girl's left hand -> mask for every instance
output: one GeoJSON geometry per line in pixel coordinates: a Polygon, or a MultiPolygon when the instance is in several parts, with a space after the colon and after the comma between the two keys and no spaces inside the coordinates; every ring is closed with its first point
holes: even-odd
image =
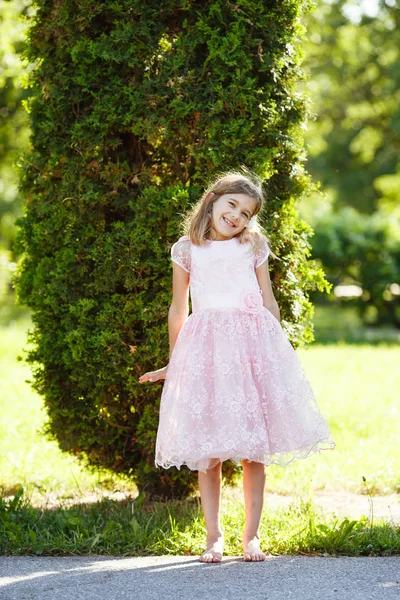
{"type": "Polygon", "coordinates": [[[162,380],[166,378],[166,374],[168,369],[168,365],[166,365],[166,366],[162,368],[155,371],[144,373],[139,379],[139,383],[142,383],[146,381],[155,382],[159,380],[162,380]]]}

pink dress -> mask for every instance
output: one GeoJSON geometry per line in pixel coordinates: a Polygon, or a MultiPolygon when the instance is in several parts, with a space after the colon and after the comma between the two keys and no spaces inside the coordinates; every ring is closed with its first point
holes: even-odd
{"type": "Polygon", "coordinates": [[[276,318],[264,307],[255,269],[267,259],[269,250],[266,240],[261,251],[255,256],[250,242],[241,244],[236,237],[223,241],[210,241],[205,248],[192,244],[189,237],[183,236],[171,247],[171,259],[190,274],[190,296],[193,309],[179,332],[170,360],[162,392],[156,447],[155,465],[165,468],[186,466],[193,470],[205,471],[221,461],[230,460],[239,464],[241,459],[283,466],[321,450],[335,447],[328,427],[318,407],[311,387],[297,355],[276,318]]]}

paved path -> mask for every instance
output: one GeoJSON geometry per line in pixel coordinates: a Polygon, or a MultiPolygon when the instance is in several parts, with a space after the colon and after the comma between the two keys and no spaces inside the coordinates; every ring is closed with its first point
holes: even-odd
{"type": "Polygon", "coordinates": [[[285,556],[273,557],[262,563],[245,563],[240,558],[225,557],[220,564],[201,564],[196,557],[167,556],[155,557],[123,558],[97,557],[0,557],[0,600],[9,600],[206,600],[362,600],[400,600],[400,557],[348,558],[285,556]]]}

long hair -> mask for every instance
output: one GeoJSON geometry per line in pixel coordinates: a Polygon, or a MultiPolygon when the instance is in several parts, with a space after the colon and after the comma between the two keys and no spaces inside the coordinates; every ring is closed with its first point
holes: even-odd
{"type": "Polygon", "coordinates": [[[244,194],[252,198],[255,202],[255,207],[248,223],[237,236],[239,243],[252,242],[254,252],[261,246],[261,238],[264,237],[270,248],[270,241],[258,222],[257,217],[263,206],[264,198],[261,179],[244,166],[240,170],[230,171],[218,174],[211,182],[200,198],[191,209],[183,221],[183,235],[189,236],[193,244],[204,246],[210,242],[210,233],[212,229],[212,205],[224,194],[244,194]]]}

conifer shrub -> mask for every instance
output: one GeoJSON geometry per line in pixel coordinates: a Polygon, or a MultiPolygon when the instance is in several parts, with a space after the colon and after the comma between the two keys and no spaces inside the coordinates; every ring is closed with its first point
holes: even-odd
{"type": "MultiPolygon", "coordinates": [[[[325,289],[323,274],[309,259],[311,229],[298,219],[294,202],[309,191],[311,182],[303,167],[304,153],[301,131],[307,116],[307,98],[301,88],[301,12],[308,3],[299,1],[223,0],[201,1],[179,0],[56,1],[38,0],[25,54],[34,67],[30,77],[33,95],[28,105],[32,129],[32,150],[21,159],[21,189],[25,198],[25,215],[20,219],[16,249],[21,257],[15,279],[19,302],[31,308],[33,325],[27,336],[32,345],[25,358],[33,366],[32,386],[43,396],[49,417],[45,432],[57,440],[61,448],[93,466],[101,466],[129,476],[151,496],[184,497],[196,488],[197,474],[186,469],[155,469],[154,453],[161,385],[140,385],[137,378],[145,371],[165,365],[169,355],[167,317],[171,294],[170,247],[180,237],[180,222],[214,174],[244,164],[264,179],[268,200],[260,219],[280,260],[271,261],[271,275],[285,330],[294,346],[312,339],[310,289],[325,289]]],[[[224,473],[230,483],[239,467],[225,462],[224,473]]]]}

